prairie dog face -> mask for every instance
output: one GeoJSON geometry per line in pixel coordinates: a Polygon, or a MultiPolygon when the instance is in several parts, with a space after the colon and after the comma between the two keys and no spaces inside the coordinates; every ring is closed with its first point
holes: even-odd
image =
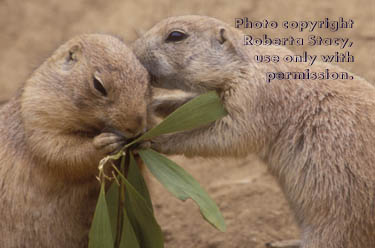
{"type": "Polygon", "coordinates": [[[181,16],[165,19],[157,24],[142,37],[137,40],[132,44],[132,48],[135,54],[151,75],[152,79],[152,84],[157,87],[173,89],[181,89],[186,91],[201,92],[222,87],[232,70],[241,63],[240,55],[237,51],[234,37],[238,35],[237,31],[231,28],[226,24],[216,19],[202,16],[181,16]]]}
{"type": "Polygon", "coordinates": [[[116,131],[120,133],[128,139],[138,135],[145,130],[147,118],[147,107],[150,96],[149,87],[149,78],[148,73],[122,41],[109,35],[92,34],[77,37],[64,44],[39,68],[35,71],[31,81],[27,82],[23,94],[23,106],[29,109],[23,113],[30,116],[24,119],[33,121],[41,126],[69,133],[74,132],[81,132],[90,135],[94,135],[106,129],[116,131]],[[38,100],[34,96],[39,96],[38,100]]]}

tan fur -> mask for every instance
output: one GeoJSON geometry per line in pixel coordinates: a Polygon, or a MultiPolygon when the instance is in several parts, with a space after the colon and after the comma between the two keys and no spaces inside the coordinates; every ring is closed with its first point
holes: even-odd
{"type": "Polygon", "coordinates": [[[118,39],[107,35],[94,34],[75,37],[60,47],[36,70],[12,99],[0,109],[0,248],[43,247],[49,248],[62,247],[87,247],[88,234],[99,191],[99,184],[96,179],[98,164],[101,158],[122,146],[126,140],[142,133],[146,125],[147,103],[150,96],[147,72],[128,48],[118,39]],[[93,85],[94,76],[99,78],[107,92],[107,96],[102,95],[93,85]]]}
{"type": "MultiPolygon", "coordinates": [[[[275,71],[302,71],[307,68],[303,63],[295,63],[261,64],[254,61],[254,54],[276,54],[280,56],[292,53],[284,47],[269,46],[247,47],[242,45],[243,36],[241,32],[214,18],[195,16],[171,17],[160,22],[132,45],[136,55],[152,75],[156,86],[167,88],[177,88],[192,92],[203,92],[215,89],[221,96],[228,115],[205,128],[169,135],[153,140],[153,147],[166,154],[184,154],[188,156],[244,156],[251,153],[256,153],[267,163],[270,170],[278,180],[289,202],[301,230],[301,248],[352,248],[375,247],[375,88],[363,79],[355,75],[353,80],[285,80],[266,83],[265,73],[275,71]],[[179,30],[189,35],[186,39],[179,42],[164,42],[172,30],[179,30]]],[[[344,70],[329,64],[316,63],[310,70],[319,72],[328,67],[332,72],[344,70]]]]}
{"type": "MultiPolygon", "coordinates": [[[[174,111],[179,107],[191,100],[198,95],[194,94],[176,91],[171,92],[169,91],[163,91],[159,94],[155,94],[158,88],[154,88],[152,101],[148,108],[149,110],[150,119],[153,117],[157,117],[164,118],[170,114],[174,111]]],[[[154,120],[152,124],[149,119],[148,127],[152,127],[159,121],[154,120]]]]}

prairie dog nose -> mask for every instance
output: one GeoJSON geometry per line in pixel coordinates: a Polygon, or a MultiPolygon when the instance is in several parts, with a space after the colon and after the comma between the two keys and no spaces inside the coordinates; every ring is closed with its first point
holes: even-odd
{"type": "Polygon", "coordinates": [[[137,116],[137,117],[130,119],[132,120],[128,119],[126,122],[124,130],[123,130],[126,137],[129,138],[135,137],[143,133],[146,129],[146,118],[142,116],[137,116]]]}

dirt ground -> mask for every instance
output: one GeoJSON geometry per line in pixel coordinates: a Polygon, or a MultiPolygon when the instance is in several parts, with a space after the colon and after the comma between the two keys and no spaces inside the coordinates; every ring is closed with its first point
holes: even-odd
{"type": "MultiPolygon", "coordinates": [[[[341,65],[345,68],[373,82],[375,78],[374,61],[375,31],[375,2],[371,0],[346,1],[338,0],[327,1],[323,0],[305,1],[298,0],[290,1],[271,1],[249,0],[243,1],[205,0],[176,1],[170,0],[139,0],[135,1],[125,0],[102,1],[98,0],[31,0],[27,1],[15,0],[0,0],[0,102],[9,98],[35,68],[60,44],[76,34],[94,32],[110,33],[120,35],[128,42],[136,39],[137,33],[150,28],[153,24],[166,17],[175,15],[194,14],[213,16],[229,23],[234,23],[234,18],[247,16],[252,20],[320,20],[326,17],[335,19],[341,16],[355,21],[355,29],[334,33],[323,31],[316,34],[326,37],[342,36],[352,38],[356,44],[349,50],[357,57],[355,63],[341,65]]],[[[203,221],[196,206],[190,201],[183,203],[173,198],[162,186],[153,181],[151,185],[157,218],[165,233],[166,248],[227,248],[246,247],[262,248],[266,242],[285,239],[298,238],[298,232],[287,204],[275,180],[267,171],[267,167],[253,155],[247,158],[206,160],[172,157],[195,177],[208,191],[218,204],[226,220],[228,228],[227,233],[220,233],[203,221]]],[[[308,35],[305,33],[299,34],[295,31],[286,31],[252,30],[253,34],[259,35],[266,33],[271,36],[308,35]]],[[[335,51],[335,48],[307,47],[300,48],[290,47],[297,52],[305,50],[317,53],[335,51]]]]}

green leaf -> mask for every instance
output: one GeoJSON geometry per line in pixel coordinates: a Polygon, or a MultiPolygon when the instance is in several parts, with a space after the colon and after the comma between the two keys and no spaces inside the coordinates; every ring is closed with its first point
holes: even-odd
{"type": "Polygon", "coordinates": [[[147,186],[141,173],[138,165],[134,158],[133,154],[130,151],[130,165],[127,178],[128,180],[134,187],[140,195],[144,198],[147,203],[148,207],[153,211],[153,208],[151,199],[147,186]]]}
{"type": "Polygon", "coordinates": [[[184,200],[190,198],[197,203],[204,218],[215,227],[221,231],[225,231],[226,227],[224,219],[215,203],[206,192],[193,177],[175,163],[162,155],[151,149],[139,150],[140,156],[154,176],[173,194],[179,199],[184,200]]]}
{"type": "MultiPolygon", "coordinates": [[[[131,155],[128,175],[129,181],[115,168],[122,180],[121,181],[126,184],[124,219],[122,237],[120,245],[123,248],[131,247],[154,248],[163,248],[163,238],[160,227],[156,221],[153,213],[151,200],[147,187],[136,163],[132,155],[131,155]]],[[[206,219],[220,230],[225,230],[225,223],[216,205],[194,179],[181,168],[168,159],[153,151],[142,151],[142,158],[151,171],[167,188],[170,191],[178,197],[183,200],[190,198],[197,202],[200,207],[201,212],[206,219]]],[[[162,123],[147,132],[139,138],[128,144],[118,153],[112,156],[108,156],[100,161],[100,169],[110,160],[117,160],[123,155],[126,148],[136,143],[145,139],[150,139],[158,135],[175,132],[189,130],[206,125],[228,114],[221,103],[220,98],[216,92],[210,92],[197,97],[179,108],[165,119],[162,123]]],[[[106,198],[111,205],[107,206],[103,186],[102,187],[89,236],[89,248],[104,247],[113,247],[113,238],[116,237],[117,225],[119,187],[113,184],[110,188],[106,198]]]]}
{"type": "Polygon", "coordinates": [[[197,97],[180,107],[166,118],[158,125],[147,132],[137,139],[130,143],[125,146],[128,147],[140,141],[150,139],[159,135],[169,133],[181,131],[189,130],[206,125],[212,122],[225,116],[227,113],[222,104],[219,96],[214,90],[205,94],[203,94],[197,97]]]}
{"type": "Polygon", "coordinates": [[[93,220],[89,234],[89,248],[98,248],[109,247],[107,248],[113,247],[113,238],[111,230],[111,225],[106,201],[105,196],[105,185],[106,184],[102,183],[96,208],[94,215],[93,220]]]}
{"type": "MultiPolygon", "coordinates": [[[[113,182],[108,191],[106,195],[107,202],[108,206],[108,209],[112,227],[112,233],[114,237],[118,229],[117,228],[118,205],[119,189],[119,185],[113,182]]],[[[122,211],[124,212],[124,216],[123,222],[120,246],[120,248],[140,248],[135,232],[131,224],[128,216],[124,208],[122,211]]]]}
{"type": "Polygon", "coordinates": [[[116,183],[117,182],[113,182],[108,190],[106,194],[106,200],[108,208],[109,218],[110,218],[111,228],[113,236],[114,237],[116,236],[117,226],[118,207],[119,187],[116,183]]]}
{"type": "MultiPolygon", "coordinates": [[[[125,208],[127,212],[128,216],[140,243],[140,247],[145,248],[163,248],[164,244],[162,232],[160,227],[155,218],[152,210],[147,202],[141,195],[120,172],[119,175],[125,184],[126,190],[125,208]]],[[[115,168],[118,173],[119,171],[115,168]]]]}
{"type": "Polygon", "coordinates": [[[140,248],[139,241],[138,243],[137,237],[129,219],[128,215],[126,210],[124,208],[124,219],[123,230],[120,244],[120,248],[140,248]]]}

